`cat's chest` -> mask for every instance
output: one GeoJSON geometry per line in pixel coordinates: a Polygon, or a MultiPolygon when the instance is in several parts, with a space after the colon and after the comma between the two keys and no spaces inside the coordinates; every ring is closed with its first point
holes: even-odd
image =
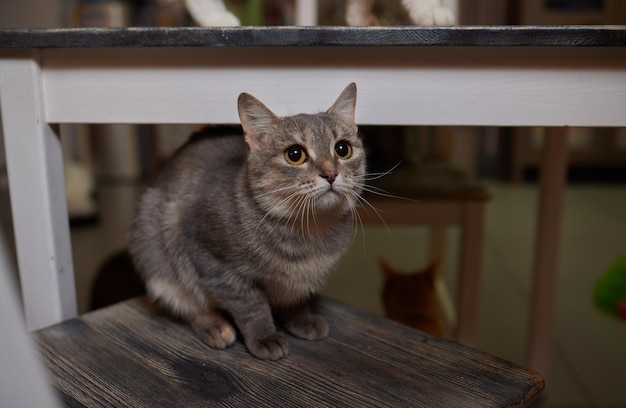
{"type": "Polygon", "coordinates": [[[262,280],[264,289],[270,302],[275,305],[283,306],[299,302],[321,289],[328,275],[335,265],[339,258],[340,254],[327,254],[317,259],[304,259],[287,262],[283,260],[270,263],[265,271],[264,276],[262,280]]]}
{"type": "Polygon", "coordinates": [[[257,257],[257,277],[263,286],[270,302],[276,305],[286,305],[301,301],[319,290],[345,250],[350,240],[350,226],[347,219],[336,219],[331,228],[320,229],[316,231],[308,228],[304,231],[299,231],[291,226],[275,226],[272,230],[264,235],[264,240],[250,240],[256,243],[253,250],[257,257]]]}

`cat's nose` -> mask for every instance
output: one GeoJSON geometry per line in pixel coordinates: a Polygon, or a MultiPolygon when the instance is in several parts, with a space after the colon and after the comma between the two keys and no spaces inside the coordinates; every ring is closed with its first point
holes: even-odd
{"type": "Polygon", "coordinates": [[[326,170],[321,173],[320,176],[328,181],[328,183],[332,185],[338,173],[337,172],[335,169],[329,170],[331,169],[327,170],[326,170]]]}

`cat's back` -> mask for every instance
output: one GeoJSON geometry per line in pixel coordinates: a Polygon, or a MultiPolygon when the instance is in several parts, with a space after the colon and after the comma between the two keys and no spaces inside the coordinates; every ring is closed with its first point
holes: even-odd
{"type": "Polygon", "coordinates": [[[177,192],[190,188],[196,191],[201,191],[202,187],[211,184],[215,187],[222,184],[228,185],[245,162],[248,149],[240,129],[233,127],[223,126],[225,127],[208,127],[194,133],[186,143],[174,153],[161,172],[155,184],[156,189],[177,192]]]}
{"type": "Polygon", "coordinates": [[[145,191],[139,203],[129,234],[129,248],[135,263],[143,274],[156,273],[168,260],[164,254],[177,254],[181,252],[181,246],[192,230],[195,235],[210,223],[214,223],[226,217],[212,217],[212,214],[227,214],[228,218],[233,213],[226,211],[233,199],[238,177],[246,161],[248,149],[242,134],[229,128],[207,128],[192,135],[187,143],[177,150],[161,171],[155,183],[145,191]]]}

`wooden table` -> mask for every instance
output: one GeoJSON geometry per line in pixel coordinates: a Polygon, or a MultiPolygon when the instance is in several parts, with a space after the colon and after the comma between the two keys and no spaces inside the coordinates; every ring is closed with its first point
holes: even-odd
{"type": "Polygon", "coordinates": [[[189,327],[157,314],[144,299],[133,299],[36,332],[35,336],[63,406],[205,407],[210,406],[245,407],[481,407],[527,407],[544,389],[543,379],[536,373],[450,341],[433,337],[390,321],[328,299],[320,299],[317,311],[329,319],[330,337],[322,341],[310,342],[289,337],[290,355],[277,362],[256,360],[249,355],[240,341],[224,352],[210,349],[198,340],[189,327]]]}
{"type": "Polygon", "coordinates": [[[626,29],[622,27],[476,27],[436,28],[403,27],[383,28],[305,28],[301,27],[212,29],[190,28],[153,28],[54,30],[0,30],[0,96],[20,272],[28,325],[33,330],[77,316],[61,154],[56,123],[237,123],[236,95],[243,91],[256,95],[279,114],[316,111],[327,107],[348,82],[358,83],[357,123],[364,124],[501,126],[550,126],[545,152],[539,212],[528,364],[543,373],[547,370],[551,349],[554,295],[558,268],[560,224],[566,162],[565,126],[626,126],[626,29]]]}

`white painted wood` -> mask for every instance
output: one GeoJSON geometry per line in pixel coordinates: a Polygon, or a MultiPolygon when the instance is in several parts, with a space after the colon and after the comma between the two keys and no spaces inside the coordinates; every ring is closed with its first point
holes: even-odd
{"type": "Polygon", "coordinates": [[[458,318],[456,310],[457,310],[454,299],[448,287],[443,279],[440,278],[435,280],[434,284],[435,288],[435,291],[447,334],[453,339],[458,323],[458,318]]]}
{"type": "MultiPolygon", "coordinates": [[[[47,99],[46,112],[51,122],[145,123],[237,123],[236,100],[240,92],[251,92],[279,115],[325,110],[347,83],[354,81],[358,86],[357,122],[364,124],[515,126],[626,126],[626,72],[624,67],[606,68],[583,63],[578,59],[571,60],[574,67],[554,66],[559,64],[519,62],[520,67],[501,66],[507,62],[490,61],[499,54],[476,54],[481,60],[468,65],[455,58],[438,63],[435,50],[413,50],[413,54],[392,53],[388,50],[368,54],[364,50],[345,48],[295,50],[288,48],[247,49],[236,55],[232,49],[210,49],[200,55],[164,49],[158,58],[147,49],[145,60],[127,53],[110,51],[102,64],[88,50],[55,54],[52,49],[46,56],[44,82],[47,99]],[[89,55],[97,61],[89,62],[89,55]]],[[[440,50],[441,58],[451,55],[440,50]]]]}
{"type": "Polygon", "coordinates": [[[48,383],[44,368],[37,354],[32,340],[28,335],[24,326],[12,277],[11,271],[4,269],[4,265],[0,262],[0,327],[2,327],[2,343],[0,349],[0,366],[1,370],[0,393],[0,402],[3,407],[31,407],[52,408],[58,406],[48,383]]]}
{"type": "Polygon", "coordinates": [[[547,378],[551,361],[554,318],[554,307],[559,268],[559,258],[563,202],[565,192],[567,165],[567,128],[561,128],[547,129],[542,160],[539,208],[535,246],[535,258],[530,323],[530,333],[528,345],[528,365],[547,378]]]}
{"type": "Polygon", "coordinates": [[[318,24],[318,0],[295,0],[295,25],[300,26],[314,26],[318,24]]]}
{"type": "Polygon", "coordinates": [[[336,95],[350,82],[356,82],[358,87],[357,123],[363,124],[510,126],[524,126],[530,124],[542,126],[624,126],[626,122],[623,108],[626,104],[626,73],[622,71],[582,71],[565,69],[556,71],[550,70],[504,72],[488,69],[470,71],[459,69],[396,69],[348,71],[340,68],[323,70],[278,68],[274,69],[190,69],[182,73],[175,69],[156,68],[139,71],[131,69],[109,70],[89,69],[46,72],[47,113],[52,122],[135,123],[238,123],[236,103],[238,94],[245,91],[258,97],[276,113],[281,115],[302,112],[314,112],[327,109],[336,95]],[[537,94],[544,96],[538,101],[537,94]]]}
{"type": "Polygon", "coordinates": [[[76,306],[74,281],[62,162],[62,149],[60,141],[45,118],[40,68],[36,60],[38,54],[34,51],[20,56],[0,60],[0,106],[3,122],[10,192],[20,277],[27,325],[31,331],[76,316],[76,306]]]}
{"type": "MultiPolygon", "coordinates": [[[[437,262],[436,271],[436,278],[434,284],[436,294],[441,313],[447,332],[451,338],[458,333],[457,327],[458,323],[457,309],[456,304],[443,278],[445,267],[445,254],[447,239],[447,232],[445,228],[441,226],[431,226],[429,233],[429,258],[430,262],[437,262]]],[[[463,273],[464,265],[460,263],[457,278],[463,273]]]]}

